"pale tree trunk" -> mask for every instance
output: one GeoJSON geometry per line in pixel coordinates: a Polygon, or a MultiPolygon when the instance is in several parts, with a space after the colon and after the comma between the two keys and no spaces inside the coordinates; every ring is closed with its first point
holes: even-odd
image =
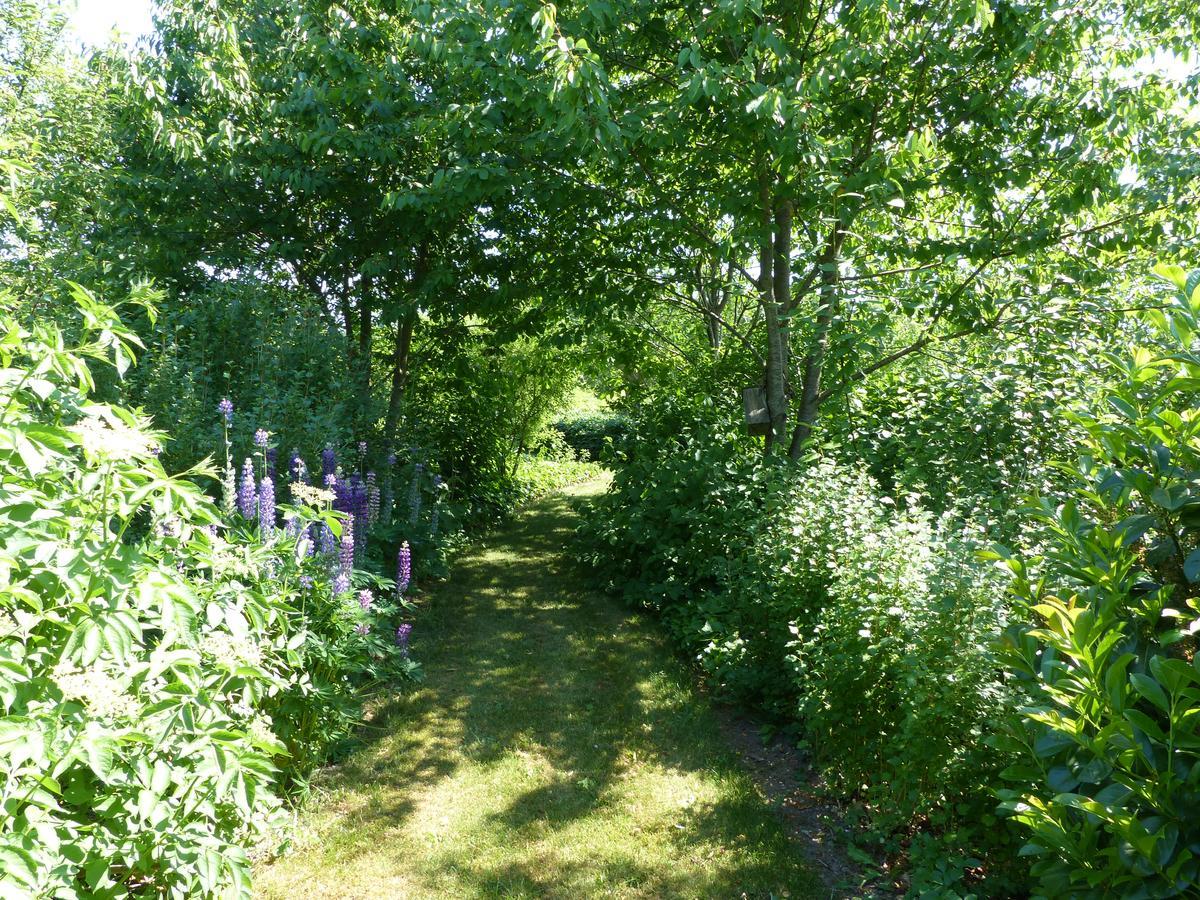
{"type": "MultiPolygon", "coordinates": [[[[788,412],[787,407],[786,380],[787,353],[786,334],[780,322],[777,299],[778,275],[775,271],[779,248],[779,238],[772,239],[772,194],[769,174],[764,170],[760,177],[760,206],[762,215],[759,260],[759,281],[760,301],[763,309],[767,335],[766,386],[768,411],[770,418],[770,430],[767,434],[765,452],[770,454],[777,445],[782,446],[786,436],[788,412]]],[[[787,279],[791,269],[785,266],[783,277],[787,279]]]]}
{"type": "Polygon", "coordinates": [[[844,225],[839,225],[828,242],[821,259],[820,290],[813,337],[805,360],[800,405],[788,455],[793,459],[798,458],[812,434],[819,413],[821,380],[832,328],[839,306],[839,268],[840,256],[846,233],[844,225]]]}

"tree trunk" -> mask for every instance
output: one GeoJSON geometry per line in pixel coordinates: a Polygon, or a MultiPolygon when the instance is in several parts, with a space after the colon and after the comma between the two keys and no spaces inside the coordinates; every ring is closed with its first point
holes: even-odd
{"type": "Polygon", "coordinates": [[[373,418],[371,414],[371,382],[373,355],[372,351],[373,329],[373,280],[363,277],[360,282],[360,297],[356,378],[358,382],[358,415],[361,426],[366,427],[373,418]]]}
{"type": "Polygon", "coordinates": [[[841,250],[845,237],[845,226],[840,224],[830,239],[822,257],[820,279],[821,285],[814,331],[808,354],[806,358],[802,385],[800,406],[788,456],[793,459],[798,458],[813,431],[819,412],[821,378],[832,327],[839,305],[839,263],[841,250]]]}
{"type": "Polygon", "coordinates": [[[779,306],[776,301],[774,265],[778,255],[778,238],[772,242],[772,212],[770,175],[764,170],[760,175],[760,206],[762,215],[759,260],[760,302],[764,312],[767,335],[766,385],[767,405],[771,427],[766,439],[765,452],[769,454],[785,440],[787,424],[786,371],[787,350],[785,334],[779,320],[779,306]]]}
{"type": "Polygon", "coordinates": [[[390,454],[394,450],[402,400],[409,376],[409,360],[416,315],[415,310],[397,323],[392,365],[390,393],[384,431],[384,446],[385,454],[390,454]]]}

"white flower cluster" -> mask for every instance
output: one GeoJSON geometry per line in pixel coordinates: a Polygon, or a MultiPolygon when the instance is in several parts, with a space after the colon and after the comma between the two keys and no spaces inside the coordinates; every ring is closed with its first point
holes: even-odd
{"type": "Polygon", "coordinates": [[[259,743],[276,743],[277,739],[271,728],[270,720],[265,715],[257,714],[248,722],[247,731],[252,740],[259,743]]]}
{"type": "Polygon", "coordinates": [[[115,418],[102,418],[97,415],[87,415],[74,426],[85,452],[90,457],[124,460],[134,457],[151,455],[157,447],[156,443],[148,436],[115,418]]]}
{"type": "Polygon", "coordinates": [[[99,666],[85,670],[65,664],[61,664],[53,670],[53,679],[63,694],[66,701],[75,700],[81,702],[95,717],[112,719],[135,716],[141,711],[137,699],[126,693],[120,682],[99,666]]]}
{"type": "Polygon", "coordinates": [[[314,508],[320,508],[332,503],[336,496],[332,491],[314,486],[297,482],[292,484],[291,489],[292,496],[295,501],[314,508]]]}
{"type": "Polygon", "coordinates": [[[252,641],[223,632],[211,632],[202,639],[200,649],[216,661],[230,668],[245,664],[255,666],[261,665],[262,659],[262,652],[260,647],[252,641]]]}

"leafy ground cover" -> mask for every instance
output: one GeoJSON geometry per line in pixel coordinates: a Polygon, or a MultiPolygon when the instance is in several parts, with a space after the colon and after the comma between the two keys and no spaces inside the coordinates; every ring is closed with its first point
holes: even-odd
{"type": "Polygon", "coordinates": [[[473,548],[456,564],[454,583],[434,592],[423,617],[427,682],[378,712],[360,751],[318,780],[301,819],[296,851],[260,868],[255,885],[263,897],[650,897],[823,896],[824,890],[720,735],[716,716],[658,636],[613,602],[588,590],[562,551],[577,520],[574,506],[605,487],[595,479],[528,506],[509,527],[473,548]]]}

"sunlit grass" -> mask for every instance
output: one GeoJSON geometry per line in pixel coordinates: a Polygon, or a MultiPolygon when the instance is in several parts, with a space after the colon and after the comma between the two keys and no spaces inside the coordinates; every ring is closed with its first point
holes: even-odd
{"type": "Polygon", "coordinates": [[[263,897],[495,897],[818,897],[824,894],[762,799],[722,742],[709,708],[654,633],[607,599],[588,592],[563,553],[576,520],[571,505],[602,487],[595,481],[528,507],[515,523],[461,558],[452,581],[438,590],[413,642],[429,673],[426,685],[385,709],[367,732],[367,746],[321,779],[301,821],[297,851],[257,872],[257,888],[263,897]]]}

